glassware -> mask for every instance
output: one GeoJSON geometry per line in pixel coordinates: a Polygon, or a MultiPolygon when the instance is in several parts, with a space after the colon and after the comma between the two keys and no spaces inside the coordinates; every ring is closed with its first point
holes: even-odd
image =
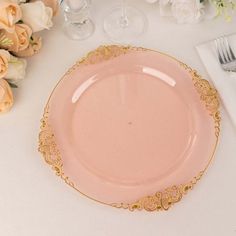
{"type": "Polygon", "coordinates": [[[105,17],[104,22],[104,30],[107,36],[113,41],[117,43],[123,43],[128,44],[135,40],[136,39],[144,33],[147,27],[147,19],[145,15],[139,10],[134,7],[126,5],[126,0],[123,0],[122,5],[112,9],[110,13],[105,17]]]}
{"type": "Polygon", "coordinates": [[[76,40],[82,40],[87,38],[93,34],[94,30],[94,25],[92,21],[89,17],[89,11],[91,4],[91,0],[61,0],[60,4],[62,8],[65,20],[64,27],[63,25],[64,31],[69,38],[76,40]]]}

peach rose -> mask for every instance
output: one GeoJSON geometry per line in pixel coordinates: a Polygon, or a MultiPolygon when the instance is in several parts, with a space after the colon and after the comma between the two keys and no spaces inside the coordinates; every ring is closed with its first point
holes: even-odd
{"type": "Polygon", "coordinates": [[[7,112],[13,105],[13,96],[12,91],[7,81],[3,79],[0,79],[0,113],[7,112]]]}
{"type": "Polygon", "coordinates": [[[28,46],[25,50],[16,52],[17,53],[14,53],[15,56],[20,57],[28,57],[32,56],[37,53],[41,49],[42,45],[42,41],[41,37],[34,35],[32,35],[30,41],[29,45],[28,46]]]}
{"type": "Polygon", "coordinates": [[[22,17],[22,12],[20,6],[12,2],[3,0],[0,0],[0,29],[4,29],[9,32],[14,32],[14,24],[19,21],[22,17]]]}
{"type": "Polygon", "coordinates": [[[9,52],[3,49],[0,49],[0,79],[4,77],[7,73],[9,63],[10,57],[10,56],[9,52]]]}
{"type": "MultiPolygon", "coordinates": [[[[59,8],[58,0],[40,0],[46,5],[44,6],[50,7],[53,11],[53,12],[54,17],[57,13],[59,8]]],[[[34,1],[30,1],[32,2],[39,1],[37,0],[32,0],[34,1]]]]}
{"type": "Polygon", "coordinates": [[[30,38],[32,34],[32,31],[29,26],[28,26],[24,24],[16,24],[15,27],[15,31],[12,33],[10,33],[5,30],[0,30],[0,47],[8,50],[9,51],[16,52],[21,51],[27,48],[29,45],[30,38]]]}
{"type": "Polygon", "coordinates": [[[32,30],[31,29],[28,25],[24,24],[16,24],[15,27],[16,34],[18,35],[19,45],[19,51],[21,51],[27,48],[29,44],[30,38],[32,34],[32,30]]]}

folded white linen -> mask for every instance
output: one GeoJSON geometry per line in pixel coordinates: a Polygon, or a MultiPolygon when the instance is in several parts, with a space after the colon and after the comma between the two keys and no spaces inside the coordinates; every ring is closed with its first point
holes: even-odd
{"type": "MultiPolygon", "coordinates": [[[[221,98],[223,105],[228,113],[232,121],[234,126],[236,127],[236,73],[232,72],[225,72],[221,67],[218,60],[216,49],[214,41],[211,41],[197,46],[196,48],[205,67],[209,75],[211,80],[218,92],[221,98]]],[[[227,37],[232,48],[236,56],[236,35],[231,35],[227,37]]]]}

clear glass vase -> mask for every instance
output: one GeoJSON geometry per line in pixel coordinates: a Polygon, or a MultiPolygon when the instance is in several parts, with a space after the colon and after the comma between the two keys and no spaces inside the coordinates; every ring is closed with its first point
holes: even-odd
{"type": "Polygon", "coordinates": [[[63,28],[65,33],[70,39],[77,40],[83,40],[89,37],[93,34],[95,28],[93,23],[89,16],[89,13],[91,4],[91,0],[62,0],[60,4],[63,12],[65,21],[64,24],[63,28]]]}

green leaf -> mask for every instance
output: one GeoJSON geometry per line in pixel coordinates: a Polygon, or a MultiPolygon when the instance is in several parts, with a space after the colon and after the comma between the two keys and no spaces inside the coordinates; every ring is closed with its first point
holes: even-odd
{"type": "Polygon", "coordinates": [[[0,46],[4,46],[2,47],[7,46],[12,46],[13,45],[13,41],[5,36],[3,33],[0,33],[0,46]]]}

